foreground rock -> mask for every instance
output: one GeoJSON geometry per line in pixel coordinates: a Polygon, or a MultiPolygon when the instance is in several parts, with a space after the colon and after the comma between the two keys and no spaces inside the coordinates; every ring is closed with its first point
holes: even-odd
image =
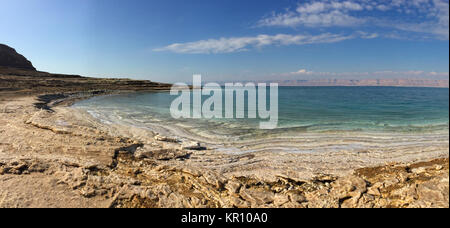
{"type": "Polygon", "coordinates": [[[3,160],[0,164],[0,180],[2,182],[0,207],[43,207],[47,206],[76,207],[192,207],[196,208],[213,207],[237,207],[241,208],[252,207],[337,208],[343,207],[354,208],[394,207],[396,208],[449,207],[449,188],[448,159],[435,160],[430,162],[411,165],[394,165],[358,170],[353,175],[342,177],[332,181],[317,179],[305,182],[297,182],[281,178],[276,182],[264,182],[260,180],[242,177],[227,179],[215,173],[198,170],[182,169],[158,165],[157,160],[150,159],[138,160],[126,154],[122,154],[118,158],[115,168],[103,168],[76,163],[47,160],[25,159],[7,161],[3,160]],[[17,184],[24,181],[31,186],[40,186],[33,190],[17,184]],[[409,171],[413,167],[423,168],[424,172],[417,174],[409,171]],[[57,198],[44,193],[48,191],[52,192],[59,191],[57,198]],[[56,204],[67,197],[72,199],[61,205],[56,204]],[[13,199],[16,193],[20,193],[21,200],[13,199]],[[443,169],[435,169],[439,166],[443,169]]]}

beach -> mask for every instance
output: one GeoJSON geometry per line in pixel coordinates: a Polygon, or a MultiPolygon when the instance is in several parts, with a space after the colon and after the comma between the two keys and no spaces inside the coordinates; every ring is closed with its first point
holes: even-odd
{"type": "Polygon", "coordinates": [[[448,207],[449,181],[449,136],[443,133],[429,133],[421,135],[348,132],[344,134],[333,132],[326,134],[309,133],[300,138],[276,138],[269,140],[246,140],[228,144],[215,140],[206,140],[191,133],[170,127],[149,129],[117,122],[108,122],[95,117],[85,110],[72,107],[77,102],[94,97],[141,92],[153,93],[169,89],[171,85],[124,79],[99,79],[26,72],[4,72],[1,77],[0,112],[0,207],[182,207],[195,208],[214,207],[237,208],[256,207],[285,207],[304,208],[327,207],[448,207]],[[280,151],[276,148],[301,147],[301,153],[293,153],[286,150],[280,151]],[[357,143],[359,147],[348,147],[357,143]]]}

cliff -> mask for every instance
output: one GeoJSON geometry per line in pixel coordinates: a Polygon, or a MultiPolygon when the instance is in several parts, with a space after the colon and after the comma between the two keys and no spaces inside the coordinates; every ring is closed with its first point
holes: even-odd
{"type": "Polygon", "coordinates": [[[0,44],[0,66],[2,67],[15,68],[35,71],[36,70],[30,61],[20,54],[16,52],[16,50],[6,45],[2,44],[0,44]]]}

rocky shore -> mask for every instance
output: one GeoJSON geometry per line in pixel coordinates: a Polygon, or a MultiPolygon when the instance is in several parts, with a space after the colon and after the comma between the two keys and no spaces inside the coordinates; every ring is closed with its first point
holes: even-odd
{"type": "Polygon", "coordinates": [[[4,68],[0,70],[0,207],[193,207],[197,208],[212,207],[289,207],[300,208],[379,207],[449,207],[449,175],[448,142],[420,151],[414,151],[405,159],[396,159],[407,151],[388,152],[374,164],[365,162],[378,155],[373,153],[349,155],[328,154],[321,158],[308,155],[279,155],[268,153],[230,154],[209,150],[194,142],[182,142],[142,129],[104,124],[89,115],[68,107],[72,102],[94,96],[122,92],[167,90],[169,85],[144,81],[121,79],[99,79],[76,76],[56,75],[33,71],[4,68]],[[326,169],[327,166],[340,166],[339,172],[326,169]],[[303,166],[305,172],[296,172],[296,166],[303,166]],[[328,156],[334,163],[324,161],[328,156]],[[363,165],[357,166],[358,159],[363,165]],[[391,162],[396,160],[409,162],[391,162]],[[378,165],[380,160],[386,163],[378,165]]]}

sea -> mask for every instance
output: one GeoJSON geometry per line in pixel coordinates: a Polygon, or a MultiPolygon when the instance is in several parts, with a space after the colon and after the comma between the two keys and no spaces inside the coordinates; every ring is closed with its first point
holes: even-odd
{"type": "MultiPolygon", "coordinates": [[[[213,138],[217,140],[229,141],[250,140],[260,138],[270,138],[284,136],[298,136],[303,134],[358,133],[418,134],[437,133],[449,133],[449,88],[365,87],[279,87],[278,92],[278,120],[277,127],[273,129],[260,129],[260,123],[268,119],[256,118],[214,118],[210,119],[202,118],[197,119],[189,118],[173,118],[170,111],[171,104],[178,96],[172,95],[168,92],[140,92],[96,97],[76,103],[73,107],[87,112],[105,123],[115,123],[153,130],[158,129],[168,129],[168,132],[186,132],[205,138],[213,138]]],[[[269,109],[270,99],[268,94],[266,100],[269,109]]],[[[202,101],[207,100],[211,96],[203,96],[202,101]]],[[[246,102],[244,108],[245,113],[249,107],[246,102]]],[[[234,105],[234,113],[239,108],[234,105]]]]}

